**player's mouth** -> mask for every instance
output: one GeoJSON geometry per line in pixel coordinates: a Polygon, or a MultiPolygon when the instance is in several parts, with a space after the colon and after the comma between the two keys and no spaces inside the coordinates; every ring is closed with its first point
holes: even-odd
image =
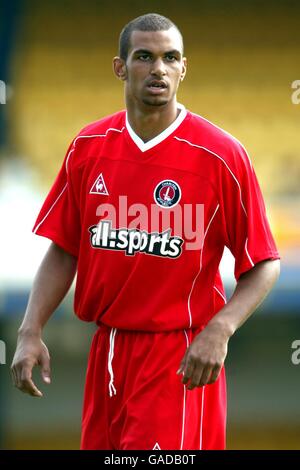
{"type": "Polygon", "coordinates": [[[169,87],[165,81],[161,80],[151,80],[147,85],[147,89],[149,90],[151,94],[156,94],[154,95],[161,94],[169,87]]]}

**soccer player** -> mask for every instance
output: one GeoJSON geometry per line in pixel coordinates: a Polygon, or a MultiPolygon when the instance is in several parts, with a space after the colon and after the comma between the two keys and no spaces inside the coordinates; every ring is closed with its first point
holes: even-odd
{"type": "Polygon", "coordinates": [[[229,339],[251,314],[271,289],[279,274],[279,256],[267,221],[263,199],[249,156],[243,146],[233,137],[202,117],[192,113],[177,103],[176,92],[186,73],[186,60],[183,55],[183,40],[178,28],[168,19],[157,14],[147,14],[135,19],[125,26],[120,36],[119,56],[113,59],[114,73],[125,85],[126,110],[104,118],[85,127],[72,141],[58,176],[45,201],[34,227],[34,233],[50,238],[52,242],[35,278],[26,313],[19,331],[17,347],[12,366],[13,381],[19,389],[36,397],[43,396],[32,380],[32,368],[39,364],[44,382],[50,383],[50,356],[42,338],[42,329],[68,290],[77,271],[74,307],[79,319],[96,322],[99,327],[93,339],[88,364],[83,411],[81,449],[225,449],[226,391],[224,363],[229,339]],[[225,245],[235,256],[236,289],[227,304],[218,268],[225,245]]]}

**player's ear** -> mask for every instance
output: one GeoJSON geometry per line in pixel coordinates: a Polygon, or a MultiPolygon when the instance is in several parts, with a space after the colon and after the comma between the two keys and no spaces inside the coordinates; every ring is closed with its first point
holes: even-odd
{"type": "Polygon", "coordinates": [[[183,57],[182,62],[182,68],[180,80],[183,81],[186,74],[187,66],[187,61],[186,57],[183,57]]]}
{"type": "Polygon", "coordinates": [[[127,70],[125,61],[119,57],[114,57],[113,60],[113,69],[115,74],[120,80],[125,81],[127,78],[127,70]]]}

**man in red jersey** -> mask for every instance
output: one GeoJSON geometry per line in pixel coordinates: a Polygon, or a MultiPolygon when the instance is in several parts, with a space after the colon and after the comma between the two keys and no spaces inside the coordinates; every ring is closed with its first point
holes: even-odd
{"type": "Polygon", "coordinates": [[[42,338],[43,327],[68,290],[77,271],[74,309],[81,320],[96,322],[99,326],[92,343],[87,373],[83,413],[81,449],[225,449],[226,391],[224,364],[229,339],[251,314],[271,289],[279,274],[279,256],[267,221],[264,204],[251,162],[244,148],[235,138],[201,117],[193,114],[177,103],[176,92],[186,72],[182,37],[177,27],[168,19],[156,14],[148,14],[131,21],[123,30],[120,37],[120,56],[113,59],[115,75],[124,82],[126,109],[87,126],[75,138],[69,148],[59,174],[37,218],[33,232],[51,239],[52,243],[37,273],[25,316],[19,331],[17,347],[12,366],[13,380],[19,389],[34,396],[42,396],[31,378],[33,365],[41,365],[44,382],[50,383],[50,357],[42,338]],[[227,304],[218,267],[226,245],[235,257],[236,289],[227,304]]]}

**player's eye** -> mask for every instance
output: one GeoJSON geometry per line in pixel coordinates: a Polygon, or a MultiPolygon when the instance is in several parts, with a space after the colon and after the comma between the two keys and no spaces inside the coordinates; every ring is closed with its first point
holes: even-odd
{"type": "Polygon", "coordinates": [[[177,57],[171,54],[167,54],[169,55],[166,55],[166,58],[168,62],[173,62],[177,60],[177,57]]]}
{"type": "Polygon", "coordinates": [[[148,54],[139,54],[137,58],[142,61],[147,61],[151,59],[151,56],[148,54]]]}

